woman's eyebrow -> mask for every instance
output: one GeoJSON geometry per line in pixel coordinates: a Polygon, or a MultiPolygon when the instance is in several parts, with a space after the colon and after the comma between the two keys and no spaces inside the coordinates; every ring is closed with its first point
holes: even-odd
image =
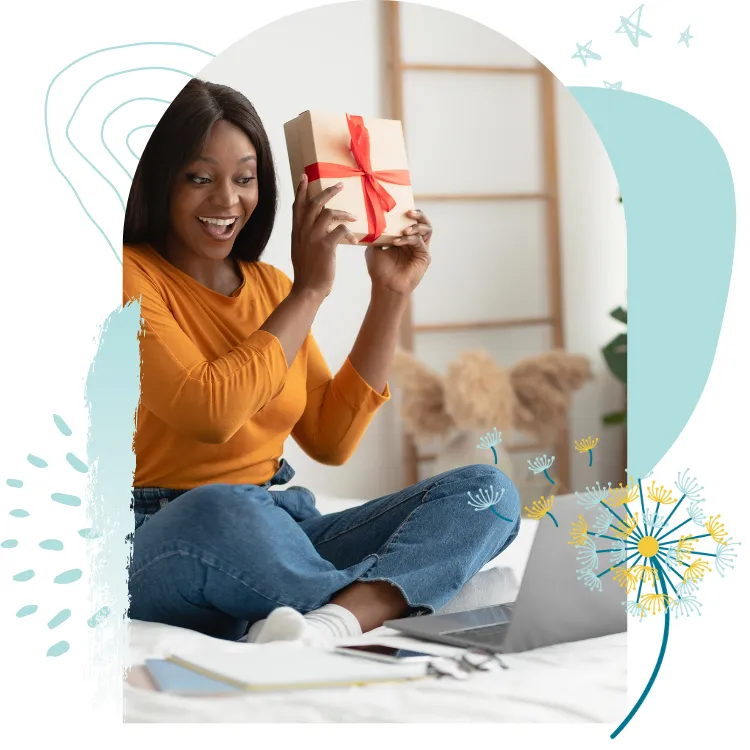
{"type": "MultiPolygon", "coordinates": [[[[238,164],[244,163],[252,160],[257,161],[256,155],[249,154],[243,157],[238,160],[238,164]]],[[[197,158],[196,161],[204,161],[216,165],[219,163],[211,157],[202,155],[197,158]]]]}

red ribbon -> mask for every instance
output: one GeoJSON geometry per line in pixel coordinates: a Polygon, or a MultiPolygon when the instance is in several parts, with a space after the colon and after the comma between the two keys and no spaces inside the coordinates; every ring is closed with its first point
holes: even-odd
{"type": "Polygon", "coordinates": [[[306,167],[305,172],[310,182],[324,178],[332,178],[361,176],[368,223],[368,234],[360,242],[372,242],[382,235],[386,225],[385,213],[391,211],[397,203],[380,182],[402,185],[410,185],[410,178],[408,170],[372,170],[370,151],[370,136],[362,117],[346,114],[350,138],[350,149],[358,169],[337,163],[317,162],[306,167]]]}

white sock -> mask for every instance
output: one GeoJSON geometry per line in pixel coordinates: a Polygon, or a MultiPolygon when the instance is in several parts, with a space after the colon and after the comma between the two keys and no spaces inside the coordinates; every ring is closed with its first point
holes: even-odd
{"type": "Polygon", "coordinates": [[[248,642],[260,644],[275,641],[297,641],[309,646],[322,647],[328,646],[338,639],[361,634],[361,627],[355,616],[343,607],[333,604],[327,604],[319,609],[310,612],[304,616],[292,608],[286,607],[276,608],[266,619],[255,623],[251,626],[245,639],[248,642]]]}

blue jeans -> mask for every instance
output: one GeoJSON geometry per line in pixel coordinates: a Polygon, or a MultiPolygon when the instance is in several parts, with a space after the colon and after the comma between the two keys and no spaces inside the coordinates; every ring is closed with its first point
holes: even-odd
{"type": "Polygon", "coordinates": [[[239,640],[253,622],[264,618],[278,606],[289,606],[303,613],[319,608],[353,581],[386,581],[400,589],[412,614],[431,613],[448,602],[473,575],[514,541],[520,526],[519,494],[510,480],[493,465],[472,465],[444,473],[352,509],[324,515],[316,509],[314,495],[306,488],[271,489],[290,480],[295,473],[283,459],[276,475],[263,486],[215,484],[188,490],[134,488],[133,501],[136,523],[129,580],[131,618],[179,626],[224,639],[239,640]],[[492,505],[477,500],[477,492],[493,489],[502,496],[492,505]]]}

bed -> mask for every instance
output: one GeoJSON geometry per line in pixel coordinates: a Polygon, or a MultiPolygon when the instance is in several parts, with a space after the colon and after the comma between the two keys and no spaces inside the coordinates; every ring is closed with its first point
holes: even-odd
{"type": "MultiPolygon", "coordinates": [[[[445,678],[393,686],[298,691],[279,694],[246,694],[228,697],[183,697],[155,692],[142,665],[146,659],[215,648],[243,650],[250,647],[243,643],[227,643],[184,629],[133,620],[130,624],[130,662],[132,666],[124,687],[125,721],[130,723],[153,722],[462,722],[600,722],[617,723],[627,712],[626,677],[626,633],[562,644],[503,657],[509,669],[475,674],[466,682],[445,678]]],[[[499,558],[487,565],[483,571],[511,573],[491,580],[502,581],[503,591],[476,587],[465,601],[479,597],[474,606],[496,603],[509,595],[508,586],[516,587],[522,576],[537,523],[524,520],[517,541],[499,558]]],[[[433,644],[428,647],[383,627],[346,642],[359,643],[391,643],[398,646],[422,648],[438,655],[455,653],[454,649],[433,644]]],[[[351,507],[362,501],[318,497],[318,507],[325,512],[351,507]]]]}

